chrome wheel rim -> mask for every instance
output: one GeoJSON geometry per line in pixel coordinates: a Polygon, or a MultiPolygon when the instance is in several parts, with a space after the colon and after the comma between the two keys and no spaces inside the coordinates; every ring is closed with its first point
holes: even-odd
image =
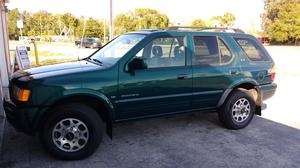
{"type": "Polygon", "coordinates": [[[249,117],[251,109],[250,104],[250,102],[245,98],[241,98],[237,100],[234,104],[232,108],[232,116],[234,120],[234,121],[239,123],[243,122],[249,117]]]}
{"type": "Polygon", "coordinates": [[[88,141],[89,137],[89,131],[86,125],[86,124],[79,120],[74,118],[67,118],[57,122],[52,131],[52,138],[53,142],[56,146],[58,148],[63,151],[68,152],[75,152],[85,147],[88,141]]]}

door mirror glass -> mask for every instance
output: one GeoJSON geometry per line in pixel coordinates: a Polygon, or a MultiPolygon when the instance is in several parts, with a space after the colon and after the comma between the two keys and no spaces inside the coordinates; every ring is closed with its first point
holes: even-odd
{"type": "Polygon", "coordinates": [[[128,68],[129,72],[135,71],[136,70],[140,70],[147,69],[148,67],[146,62],[145,62],[143,58],[135,57],[132,61],[128,63],[128,68]]]}

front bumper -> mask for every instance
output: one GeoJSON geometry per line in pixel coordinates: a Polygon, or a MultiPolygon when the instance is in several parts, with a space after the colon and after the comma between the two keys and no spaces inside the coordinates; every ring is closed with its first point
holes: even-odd
{"type": "Polygon", "coordinates": [[[19,107],[12,102],[13,101],[4,100],[3,102],[3,106],[5,111],[6,117],[9,123],[18,131],[23,132],[30,135],[34,135],[35,134],[35,130],[34,128],[35,124],[34,122],[39,110],[39,108],[37,107],[19,107]]]}
{"type": "Polygon", "coordinates": [[[272,84],[260,85],[259,88],[260,89],[262,96],[261,94],[262,98],[263,101],[268,99],[272,97],[275,93],[277,88],[277,84],[275,83],[270,83],[272,84]]]}

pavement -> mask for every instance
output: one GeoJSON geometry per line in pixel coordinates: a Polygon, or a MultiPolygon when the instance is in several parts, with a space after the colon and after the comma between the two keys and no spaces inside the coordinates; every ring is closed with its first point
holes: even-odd
{"type": "Polygon", "coordinates": [[[240,130],[229,130],[222,127],[219,122],[216,114],[195,114],[191,115],[184,115],[168,118],[160,118],[137,121],[119,124],[115,126],[113,140],[110,140],[106,135],[97,151],[89,158],[79,161],[60,161],[48,155],[43,149],[37,137],[30,137],[23,134],[15,132],[13,128],[7,125],[4,136],[4,142],[3,151],[0,164],[0,168],[24,168],[43,167],[54,168],[58,167],[71,168],[93,167],[110,168],[152,168],[154,167],[173,168],[224,167],[262,167],[264,168],[299,167],[300,163],[300,130],[259,117],[255,117],[252,123],[244,129],[240,130]]]}

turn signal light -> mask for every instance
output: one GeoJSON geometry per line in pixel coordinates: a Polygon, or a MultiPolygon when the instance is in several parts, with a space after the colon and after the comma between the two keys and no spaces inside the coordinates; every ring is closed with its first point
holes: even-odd
{"type": "Polygon", "coordinates": [[[18,95],[17,99],[20,101],[21,101],[25,102],[29,100],[30,95],[31,91],[27,89],[20,89],[18,95]]]}
{"type": "Polygon", "coordinates": [[[271,70],[271,78],[274,82],[276,73],[275,71],[276,69],[274,65],[271,70]]]}

